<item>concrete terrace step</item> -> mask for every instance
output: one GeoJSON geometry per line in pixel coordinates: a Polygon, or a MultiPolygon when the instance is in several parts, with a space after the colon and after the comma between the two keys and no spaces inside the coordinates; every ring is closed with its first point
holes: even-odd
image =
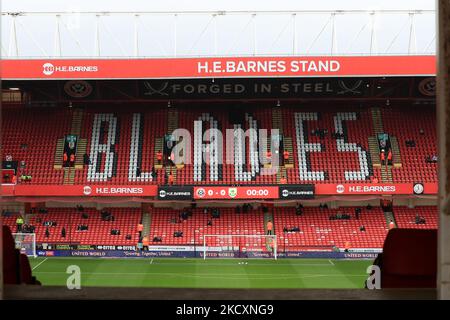
{"type": "Polygon", "coordinates": [[[402,163],[399,145],[398,140],[396,137],[390,137],[391,143],[393,160],[393,164],[394,168],[398,168],[402,167],[402,163]]]}
{"type": "Polygon", "coordinates": [[[58,169],[58,170],[62,169],[63,160],[64,144],[64,140],[65,139],[61,138],[57,140],[55,152],[54,163],[54,169],[58,169]]]}

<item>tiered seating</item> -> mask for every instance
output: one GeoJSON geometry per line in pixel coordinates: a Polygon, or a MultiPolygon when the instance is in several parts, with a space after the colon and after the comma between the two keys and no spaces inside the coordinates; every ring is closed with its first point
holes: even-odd
{"type": "MultiPolygon", "coordinates": [[[[184,221],[180,222],[180,211],[167,208],[153,208],[151,215],[151,220],[150,239],[157,237],[161,237],[162,242],[152,243],[155,245],[161,244],[166,245],[192,245],[203,246],[204,240],[203,235],[264,235],[264,223],[263,214],[259,210],[244,214],[236,214],[233,208],[220,208],[220,218],[212,219],[210,214],[203,213],[203,209],[194,209],[191,217],[184,221]],[[174,233],[178,231],[183,232],[183,237],[174,237],[174,233]],[[207,226],[208,220],[212,220],[212,226],[207,226]]],[[[264,238],[245,239],[245,243],[242,238],[233,238],[232,245],[250,248],[264,249],[265,245],[264,238]]],[[[227,239],[221,238],[207,238],[207,246],[227,246],[231,244],[227,239]]]]}
{"type": "MultiPolygon", "coordinates": [[[[368,108],[340,107],[333,108],[321,107],[296,109],[287,107],[282,109],[282,116],[284,136],[292,138],[294,168],[286,170],[288,184],[298,184],[307,182],[320,183],[336,183],[370,181],[373,176],[381,182],[381,171],[373,168],[369,154],[368,137],[373,136],[372,116],[368,108]],[[310,133],[317,128],[329,131],[322,137],[310,133]],[[340,137],[333,136],[336,131],[340,137]]],[[[87,152],[93,164],[75,170],[74,184],[112,184],[117,185],[140,184],[164,184],[164,168],[158,171],[157,179],[152,179],[150,173],[155,157],[155,140],[167,134],[168,113],[167,108],[147,108],[130,106],[125,110],[112,110],[109,106],[84,110],[80,138],[87,139],[87,152]]],[[[241,111],[242,120],[231,119],[227,110],[206,108],[178,109],[178,125],[192,134],[190,154],[192,162],[177,170],[175,184],[277,184],[277,174],[262,175],[264,162],[259,155],[258,145],[265,145],[266,141],[253,133],[247,139],[235,134],[230,141],[226,141],[226,129],[266,129],[270,132],[272,125],[272,107],[250,106],[241,111]],[[223,146],[215,137],[211,143],[201,141],[206,129],[220,129],[223,135],[223,146]],[[235,155],[226,154],[232,143],[235,155]],[[208,163],[203,160],[203,151],[207,151],[208,163]]],[[[57,140],[70,132],[71,110],[7,110],[3,116],[4,154],[11,154],[16,161],[25,160],[27,173],[31,174],[33,184],[62,184],[64,172],[53,168],[57,140]]],[[[384,131],[398,138],[403,167],[392,169],[393,182],[437,182],[437,165],[424,162],[426,157],[437,153],[434,113],[422,108],[391,108],[382,110],[384,131]],[[405,140],[415,140],[416,148],[410,148],[405,145],[405,140]],[[402,121],[406,114],[408,121],[402,121]]]]}
{"type": "Polygon", "coordinates": [[[311,166],[308,160],[309,160],[307,156],[311,152],[322,152],[322,147],[321,143],[307,143],[309,134],[307,130],[307,126],[304,125],[304,121],[317,121],[318,117],[317,113],[295,113],[295,135],[297,143],[297,153],[298,165],[300,173],[300,179],[310,181],[325,181],[325,173],[322,171],[311,171],[309,170],[311,166]]]}
{"type": "Polygon", "coordinates": [[[308,182],[321,183],[335,183],[369,181],[372,175],[380,180],[381,174],[373,172],[371,160],[369,154],[368,137],[373,135],[371,118],[367,109],[355,109],[339,107],[340,110],[320,112],[318,108],[303,108],[301,113],[294,109],[283,108],[284,135],[293,138],[295,170],[287,170],[287,182],[295,184],[308,182]],[[329,132],[322,138],[317,135],[311,135],[312,131],[318,128],[329,132]],[[336,132],[343,134],[338,140],[332,135],[336,132]]]}
{"type": "Polygon", "coordinates": [[[397,137],[400,150],[402,167],[392,171],[394,181],[399,182],[437,182],[437,163],[426,163],[425,158],[437,154],[436,117],[435,110],[432,108],[425,110],[421,107],[409,106],[406,115],[404,110],[392,108],[382,110],[384,130],[391,135],[397,137]],[[411,140],[415,141],[416,147],[406,147],[406,140],[411,140]],[[423,129],[423,135],[419,130],[423,129]]]}
{"type": "Polygon", "coordinates": [[[251,133],[249,138],[245,138],[237,133],[240,128],[244,131],[250,128],[255,129],[268,129],[268,136],[272,127],[271,108],[249,109],[242,113],[243,123],[230,123],[227,112],[201,109],[197,110],[179,110],[179,126],[192,133],[191,153],[193,157],[193,163],[184,165],[184,169],[177,171],[177,184],[276,184],[276,175],[259,175],[261,165],[259,157],[257,143],[261,143],[255,133],[251,133]],[[201,145],[203,134],[207,129],[220,129],[223,136],[223,144],[219,144],[215,137],[212,142],[203,142],[208,148],[209,163],[204,163],[202,151],[207,149],[201,145]],[[227,141],[227,129],[234,130],[236,134],[231,137],[231,141],[227,141]],[[227,149],[233,144],[234,155],[227,149]],[[219,150],[223,150],[221,160],[220,158],[219,150]],[[222,164],[217,163],[220,159],[222,164]]]}
{"type": "Polygon", "coordinates": [[[278,237],[278,245],[281,251],[285,248],[290,250],[301,249],[307,247],[321,247],[328,248],[333,247],[344,248],[347,241],[350,242],[351,248],[381,248],[387,233],[386,222],[383,211],[379,208],[373,208],[369,210],[362,208],[362,212],[358,220],[354,216],[355,207],[350,207],[335,209],[322,209],[315,207],[304,207],[302,216],[296,216],[294,208],[286,208],[276,207],[274,215],[274,223],[278,237]],[[338,212],[350,214],[351,220],[329,220],[330,215],[336,214],[338,212]],[[290,233],[284,233],[282,229],[287,228],[299,227],[300,232],[290,233]],[[365,226],[366,232],[359,231],[361,226],[365,226]]]}
{"type": "Polygon", "coordinates": [[[63,174],[63,170],[54,170],[54,159],[57,139],[63,138],[65,134],[69,133],[71,120],[71,112],[66,109],[19,109],[9,110],[3,113],[2,122],[2,152],[3,156],[10,155],[17,161],[25,161],[25,166],[24,173],[32,176],[32,180],[25,183],[38,184],[58,184],[62,182],[63,174]]]}
{"type": "Polygon", "coordinates": [[[257,147],[258,145],[258,140],[256,130],[258,130],[257,121],[253,119],[253,117],[245,113],[245,117],[246,123],[248,120],[248,125],[250,132],[249,136],[248,153],[250,160],[250,165],[251,171],[245,171],[247,155],[245,141],[246,137],[244,132],[245,128],[243,128],[241,124],[235,124],[233,130],[234,128],[234,157],[235,177],[235,181],[244,181],[248,182],[255,178],[256,175],[259,170],[259,155],[257,147]]]}
{"type": "Polygon", "coordinates": [[[412,208],[405,207],[401,206],[402,207],[395,207],[394,212],[396,221],[399,228],[429,229],[437,229],[438,225],[438,212],[436,206],[423,206],[412,208]],[[425,224],[416,224],[415,221],[416,215],[419,215],[420,217],[425,219],[425,224]]]}
{"type": "Polygon", "coordinates": [[[113,176],[115,170],[113,158],[115,153],[112,149],[116,144],[116,139],[118,139],[117,118],[111,113],[106,114],[97,114],[94,116],[94,120],[92,128],[92,135],[91,144],[93,145],[90,150],[90,159],[93,163],[88,168],[87,181],[95,181],[104,182],[113,176]],[[100,167],[103,167],[103,170],[99,170],[97,163],[101,163],[100,167]],[[105,128],[104,123],[107,123],[107,128],[105,128]],[[106,140],[105,136],[106,133],[106,140]]]}
{"type": "MultiPolygon", "coordinates": [[[[329,249],[335,246],[342,249],[348,241],[351,248],[381,248],[387,233],[386,221],[381,208],[368,209],[363,206],[359,219],[355,219],[355,207],[345,207],[337,209],[322,209],[315,207],[305,207],[301,216],[295,215],[295,207],[274,207],[273,212],[275,231],[278,238],[278,246],[279,250],[329,249]],[[351,215],[351,220],[329,220],[330,216],[339,212],[351,215]],[[299,227],[300,232],[284,232],[283,228],[299,227]],[[360,226],[364,226],[366,231],[360,231],[360,226]]],[[[30,218],[30,224],[36,226],[37,243],[66,243],[100,245],[135,245],[138,241],[137,225],[141,219],[140,209],[130,208],[107,208],[115,216],[115,221],[101,221],[100,212],[94,209],[85,208],[85,212],[89,215],[89,219],[82,219],[81,214],[72,208],[50,208],[48,214],[37,214],[30,218]],[[45,237],[45,221],[56,221],[57,227],[49,227],[50,237],[45,237]],[[77,231],[77,225],[88,225],[89,231],[77,231]],[[110,234],[111,229],[119,229],[121,233],[118,237],[110,234]],[[61,237],[62,226],[66,228],[66,238],[61,237]],[[127,240],[125,235],[131,235],[131,239],[127,240]]],[[[163,242],[151,242],[152,245],[184,245],[203,246],[205,235],[264,235],[264,215],[260,209],[245,213],[236,214],[234,208],[220,208],[220,218],[212,218],[210,214],[205,214],[202,208],[194,209],[191,217],[186,220],[180,220],[180,210],[168,208],[152,208],[151,213],[150,242],[155,237],[160,237],[163,242]],[[184,232],[182,237],[173,237],[176,231],[184,232]],[[212,221],[212,225],[208,226],[208,221],[212,221]]],[[[435,206],[423,206],[415,208],[394,207],[396,221],[399,228],[437,229],[437,210],[435,206]],[[415,225],[415,215],[418,214],[426,220],[426,224],[415,225]]],[[[267,250],[265,237],[245,238],[215,238],[207,238],[207,246],[224,247],[232,246],[248,249],[267,250]]],[[[16,231],[16,215],[3,217],[4,225],[8,225],[12,231],[16,231]]]]}
{"type": "Polygon", "coordinates": [[[12,215],[4,216],[3,217],[3,225],[8,226],[13,234],[17,232],[17,228],[16,223],[15,223],[18,216],[18,214],[10,214],[12,215]]]}
{"type": "Polygon", "coordinates": [[[91,154],[92,144],[99,135],[99,132],[94,131],[94,127],[99,130],[98,126],[102,123],[98,117],[102,114],[109,114],[108,110],[97,109],[93,110],[85,110],[83,117],[83,124],[81,136],[88,139],[87,152],[90,156],[92,162],[92,166],[84,166],[83,170],[77,170],[75,176],[75,184],[84,184],[88,183],[124,185],[135,184],[163,184],[164,178],[163,170],[158,170],[157,180],[153,181],[150,174],[151,169],[154,164],[155,152],[154,148],[155,138],[164,136],[167,128],[167,111],[163,109],[148,111],[148,109],[136,108],[127,108],[127,111],[121,110],[115,111],[113,119],[116,124],[107,126],[103,122],[104,130],[103,141],[98,141],[99,145],[94,148],[103,152],[99,155],[91,154]],[[95,157],[101,161],[97,167],[97,171],[103,172],[107,165],[110,170],[106,180],[104,177],[97,176],[95,162],[93,161],[95,157]],[[106,150],[105,144],[107,143],[107,137],[114,139],[115,143],[113,150],[106,150]],[[113,154],[116,160],[112,161],[107,157],[105,151],[109,152],[109,158],[113,154]],[[141,170],[140,178],[136,176],[138,166],[141,170]],[[115,132],[110,131],[110,129],[114,130],[115,127],[115,132]]]}
{"type": "Polygon", "coordinates": [[[218,125],[218,121],[213,118],[209,113],[203,113],[194,123],[194,141],[193,145],[194,151],[193,164],[194,170],[193,174],[194,174],[193,178],[195,182],[199,182],[203,180],[205,176],[209,176],[211,181],[217,181],[222,180],[222,159],[220,159],[221,150],[219,142],[218,125]],[[206,159],[204,159],[204,152],[206,149],[203,145],[203,137],[207,129],[209,134],[207,136],[210,142],[209,145],[206,159]],[[209,164],[209,170],[205,170],[209,164]]]}
{"type": "MultiPolygon", "coordinates": [[[[138,234],[136,230],[137,225],[141,219],[140,209],[128,208],[108,208],[108,211],[115,217],[114,221],[102,221],[100,212],[94,209],[86,208],[83,210],[89,215],[89,219],[83,219],[80,213],[73,208],[50,208],[46,214],[36,214],[30,217],[29,224],[35,226],[36,242],[41,243],[68,243],[98,245],[135,245],[138,241],[138,234]],[[42,224],[46,221],[55,221],[57,225],[54,227],[48,227],[50,233],[49,238],[45,237],[45,232],[47,227],[42,224]],[[88,225],[88,231],[77,231],[77,225],[88,225]],[[111,229],[116,229],[120,230],[120,235],[110,235],[111,229]],[[63,226],[66,230],[66,237],[62,238],[61,233],[63,226]],[[127,240],[125,235],[131,235],[131,239],[127,240]]],[[[8,225],[13,232],[17,232],[15,222],[18,215],[13,215],[8,217],[4,217],[4,225],[8,225]]]]}

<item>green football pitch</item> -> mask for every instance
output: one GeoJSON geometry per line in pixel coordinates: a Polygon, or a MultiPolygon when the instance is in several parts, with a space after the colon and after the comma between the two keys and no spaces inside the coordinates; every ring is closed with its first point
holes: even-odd
{"type": "Polygon", "coordinates": [[[45,286],[65,286],[68,277],[67,268],[72,265],[79,266],[81,273],[81,286],[142,287],[177,288],[362,288],[368,276],[366,271],[372,260],[339,260],[317,259],[281,259],[277,260],[259,259],[212,259],[208,260],[196,259],[110,259],[88,258],[30,258],[33,274],[45,286]]]}

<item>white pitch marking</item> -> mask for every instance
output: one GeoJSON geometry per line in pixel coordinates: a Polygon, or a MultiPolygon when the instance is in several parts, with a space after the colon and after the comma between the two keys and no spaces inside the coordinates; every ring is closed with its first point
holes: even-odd
{"type": "MultiPolygon", "coordinates": [[[[292,279],[312,278],[321,277],[368,277],[364,274],[362,275],[356,274],[305,274],[301,275],[283,274],[279,274],[276,276],[271,276],[267,274],[227,274],[225,277],[224,274],[212,274],[204,275],[194,274],[172,273],[110,273],[88,272],[83,272],[83,274],[88,274],[95,278],[95,276],[112,276],[121,275],[125,277],[141,277],[142,275],[151,276],[185,277],[186,278],[214,279],[221,278],[232,279],[236,280],[249,279],[257,280],[258,279],[262,280],[267,279],[277,280],[292,279]]],[[[37,274],[48,274],[50,275],[65,274],[65,272],[37,272],[37,274]]]]}
{"type": "Polygon", "coordinates": [[[32,272],[34,270],[46,261],[47,261],[48,258],[46,258],[38,264],[32,268],[32,272]]]}

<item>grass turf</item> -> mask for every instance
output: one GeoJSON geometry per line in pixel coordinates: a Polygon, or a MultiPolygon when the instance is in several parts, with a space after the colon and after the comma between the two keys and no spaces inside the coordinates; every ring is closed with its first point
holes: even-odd
{"type": "Polygon", "coordinates": [[[141,287],[204,288],[362,288],[367,277],[366,270],[372,260],[339,260],[317,259],[293,259],[265,260],[215,259],[206,260],[198,259],[110,259],[88,258],[31,258],[30,261],[33,269],[33,273],[44,286],[65,286],[68,275],[66,271],[68,266],[75,265],[79,266],[81,271],[81,286],[141,287]]]}

